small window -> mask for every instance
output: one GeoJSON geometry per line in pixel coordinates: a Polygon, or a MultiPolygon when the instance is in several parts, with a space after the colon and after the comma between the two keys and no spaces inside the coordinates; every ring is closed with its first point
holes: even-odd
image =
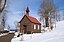
{"type": "Polygon", "coordinates": [[[39,24],[38,26],[38,31],[39,29],[39,24]]]}
{"type": "Polygon", "coordinates": [[[36,25],[34,23],[34,29],[36,29],[36,25]]]}

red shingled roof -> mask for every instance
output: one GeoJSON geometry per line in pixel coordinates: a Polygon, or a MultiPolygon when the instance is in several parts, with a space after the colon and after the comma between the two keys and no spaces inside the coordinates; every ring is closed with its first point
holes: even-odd
{"type": "Polygon", "coordinates": [[[41,24],[37,19],[31,16],[26,15],[31,22],[41,24]]]}
{"type": "Polygon", "coordinates": [[[19,23],[22,21],[25,16],[27,16],[27,17],[30,21],[34,23],[41,24],[37,19],[31,16],[25,15],[19,23]]]}

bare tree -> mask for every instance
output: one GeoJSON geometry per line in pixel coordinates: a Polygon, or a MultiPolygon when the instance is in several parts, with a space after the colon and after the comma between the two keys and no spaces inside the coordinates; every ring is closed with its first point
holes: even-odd
{"type": "MultiPolygon", "coordinates": [[[[4,27],[5,27],[5,19],[4,19],[5,18],[3,14],[3,10],[5,9],[6,2],[7,0],[0,0],[0,16],[2,14],[3,16],[2,16],[2,23],[1,23],[2,24],[2,30],[4,30],[4,27]]],[[[1,22],[1,21],[0,22],[1,22]]]]}
{"type": "Polygon", "coordinates": [[[51,24],[51,19],[51,18],[55,18],[55,12],[56,8],[53,0],[41,0],[42,3],[41,4],[39,11],[40,14],[39,14],[42,21],[44,17],[45,19],[45,23],[47,28],[49,26],[49,22],[48,21],[50,21],[51,24]],[[50,19],[49,19],[49,18],[50,18],[50,19]]]}
{"type": "Polygon", "coordinates": [[[58,21],[60,21],[60,12],[58,15],[58,21]]]}
{"type": "Polygon", "coordinates": [[[18,22],[19,21],[16,21],[14,22],[16,30],[19,32],[20,28],[20,26],[18,22]]]}
{"type": "Polygon", "coordinates": [[[10,25],[8,25],[8,29],[10,32],[10,25]]]}
{"type": "Polygon", "coordinates": [[[0,0],[0,14],[4,9],[6,4],[6,0],[0,0]]]}
{"type": "Polygon", "coordinates": [[[5,26],[5,17],[3,15],[2,20],[2,30],[4,30],[5,26]]]}
{"type": "Polygon", "coordinates": [[[64,10],[63,12],[63,21],[64,19],[64,10]]]}

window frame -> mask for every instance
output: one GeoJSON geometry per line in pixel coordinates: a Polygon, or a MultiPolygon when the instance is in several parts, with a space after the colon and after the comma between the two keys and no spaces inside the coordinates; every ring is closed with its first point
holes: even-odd
{"type": "Polygon", "coordinates": [[[38,24],[38,31],[40,27],[38,24]]]}
{"type": "Polygon", "coordinates": [[[36,29],[36,24],[34,24],[34,29],[36,29]]]}

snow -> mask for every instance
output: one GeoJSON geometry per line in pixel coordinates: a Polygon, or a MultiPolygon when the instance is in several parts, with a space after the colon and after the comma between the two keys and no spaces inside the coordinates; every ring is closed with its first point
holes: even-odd
{"type": "Polygon", "coordinates": [[[14,38],[16,38],[18,36],[19,32],[16,32],[14,38]]]}
{"type": "Polygon", "coordinates": [[[8,29],[5,28],[3,29],[8,31],[8,29]]]}
{"type": "MultiPolygon", "coordinates": [[[[61,21],[56,23],[56,28],[53,28],[55,29],[49,32],[50,31],[48,31],[44,33],[40,33],[28,34],[24,34],[23,37],[23,42],[64,42],[64,21],[61,21]]],[[[11,41],[12,42],[21,42],[21,38],[23,36],[19,36],[21,37],[13,38],[11,41]]]]}
{"type": "Polygon", "coordinates": [[[0,36],[8,35],[8,33],[2,33],[4,34],[0,34],[0,36]]]}

